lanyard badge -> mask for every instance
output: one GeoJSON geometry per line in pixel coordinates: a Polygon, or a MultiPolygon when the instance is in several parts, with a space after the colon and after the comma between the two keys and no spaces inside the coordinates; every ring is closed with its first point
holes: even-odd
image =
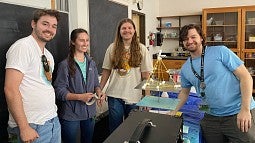
{"type": "Polygon", "coordinates": [[[205,49],[205,45],[202,50],[201,59],[200,75],[196,72],[193,66],[192,59],[192,57],[190,57],[190,62],[192,71],[197,78],[199,79],[200,83],[200,93],[203,98],[205,95],[205,91],[206,85],[204,81],[204,63],[205,49]]]}

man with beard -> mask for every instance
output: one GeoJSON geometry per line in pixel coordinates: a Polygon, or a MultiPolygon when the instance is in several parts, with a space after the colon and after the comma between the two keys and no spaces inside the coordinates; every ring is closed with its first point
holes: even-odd
{"type": "Polygon", "coordinates": [[[181,84],[182,88],[178,97],[180,101],[175,110],[170,112],[170,115],[175,115],[178,110],[184,105],[188,98],[191,87],[194,86],[202,99],[203,103],[201,107],[207,111],[200,123],[203,135],[207,143],[223,143],[227,142],[238,143],[255,143],[255,103],[252,97],[253,79],[244,65],[244,63],[237,55],[225,46],[206,46],[205,39],[200,27],[196,25],[191,24],[183,27],[180,32],[180,41],[183,45],[183,47],[189,51],[191,56],[189,58],[181,68],[181,84]]]}
{"type": "Polygon", "coordinates": [[[57,107],[55,103],[55,93],[52,85],[51,84],[51,77],[54,66],[54,60],[52,55],[45,47],[46,43],[52,40],[56,34],[59,17],[59,12],[54,10],[45,10],[35,10],[33,19],[31,22],[32,34],[15,42],[8,51],[6,55],[7,60],[6,65],[5,85],[4,89],[8,106],[10,113],[8,124],[9,124],[8,130],[10,134],[17,135],[18,142],[31,142],[60,143],[61,141],[60,124],[57,115],[57,107]]]}

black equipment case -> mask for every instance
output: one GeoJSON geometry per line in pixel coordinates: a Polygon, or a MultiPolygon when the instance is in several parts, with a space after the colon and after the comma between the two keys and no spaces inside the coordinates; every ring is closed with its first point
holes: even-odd
{"type": "Polygon", "coordinates": [[[148,112],[142,111],[137,111],[132,111],[127,119],[103,142],[106,143],[158,143],[156,142],[165,143],[177,143],[182,142],[182,117],[173,117],[168,115],[148,112]]]}

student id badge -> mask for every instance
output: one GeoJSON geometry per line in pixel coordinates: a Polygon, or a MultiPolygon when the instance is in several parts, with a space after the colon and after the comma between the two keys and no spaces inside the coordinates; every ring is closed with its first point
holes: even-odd
{"type": "Polygon", "coordinates": [[[202,99],[202,101],[199,106],[199,110],[207,112],[210,110],[209,106],[204,96],[202,99]]]}

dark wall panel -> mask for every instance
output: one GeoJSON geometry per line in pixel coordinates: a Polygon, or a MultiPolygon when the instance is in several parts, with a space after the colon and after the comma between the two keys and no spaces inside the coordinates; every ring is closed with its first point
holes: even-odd
{"type": "Polygon", "coordinates": [[[128,17],[128,7],[126,6],[115,3],[108,0],[89,0],[89,20],[91,44],[90,49],[91,47],[91,55],[97,64],[98,70],[100,74],[102,70],[102,65],[104,57],[105,52],[110,43],[112,43],[115,37],[115,34],[117,27],[118,22],[122,19],[128,17]]]}

